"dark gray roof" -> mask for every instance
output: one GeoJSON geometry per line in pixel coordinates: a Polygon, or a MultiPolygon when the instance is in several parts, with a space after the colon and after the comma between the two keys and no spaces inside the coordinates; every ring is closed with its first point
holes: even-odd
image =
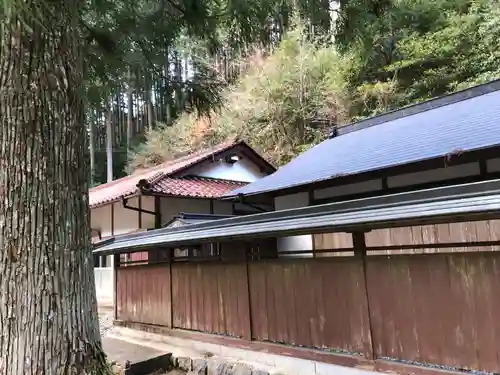
{"type": "Polygon", "coordinates": [[[202,223],[217,220],[233,217],[235,215],[227,215],[209,214],[187,213],[181,213],[176,216],[171,220],[164,225],[164,227],[168,227],[172,226],[176,222],[185,225],[189,225],[202,223]]]}
{"type": "Polygon", "coordinates": [[[500,79],[490,83],[405,108],[358,122],[339,129],[339,135],[323,142],[300,155],[274,173],[246,186],[226,194],[226,196],[249,195],[278,190],[348,175],[358,174],[440,157],[455,153],[476,150],[500,145],[500,79]]]}
{"type": "Polygon", "coordinates": [[[315,232],[326,232],[361,230],[383,227],[443,222],[449,222],[451,218],[458,216],[462,219],[476,220],[500,216],[500,180],[487,181],[416,191],[328,204],[231,218],[174,228],[165,228],[141,233],[116,240],[94,250],[94,254],[107,254],[136,251],[161,246],[174,246],[222,240],[251,239],[259,237],[280,236],[292,234],[309,234],[315,232]]]}

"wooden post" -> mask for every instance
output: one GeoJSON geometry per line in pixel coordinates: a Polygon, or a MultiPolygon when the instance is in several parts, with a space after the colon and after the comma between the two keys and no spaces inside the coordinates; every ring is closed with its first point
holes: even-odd
{"type": "Polygon", "coordinates": [[[371,314],[368,291],[368,285],[366,271],[366,247],[365,232],[353,232],[352,237],[355,256],[360,259],[364,282],[362,286],[364,289],[364,293],[366,304],[366,308],[363,309],[363,323],[365,336],[363,339],[364,355],[367,360],[375,360],[373,341],[372,333],[371,314]]]}
{"type": "Polygon", "coordinates": [[[174,252],[174,248],[170,248],[172,249],[169,249],[169,274],[170,296],[170,313],[169,324],[169,328],[174,328],[174,323],[173,294],[173,276],[172,274],[173,270],[174,252]]]}
{"type": "Polygon", "coordinates": [[[245,339],[249,341],[253,340],[253,332],[252,326],[253,328],[252,313],[251,295],[250,282],[250,278],[249,263],[251,259],[250,254],[249,256],[250,249],[247,247],[245,247],[245,255],[246,277],[247,288],[248,308],[248,326],[247,333],[246,337],[242,337],[245,339]]]}
{"type": "Polygon", "coordinates": [[[118,308],[117,304],[118,300],[118,275],[120,264],[120,256],[119,254],[115,254],[114,256],[113,254],[113,273],[114,281],[113,296],[114,320],[118,320],[118,308]]]}

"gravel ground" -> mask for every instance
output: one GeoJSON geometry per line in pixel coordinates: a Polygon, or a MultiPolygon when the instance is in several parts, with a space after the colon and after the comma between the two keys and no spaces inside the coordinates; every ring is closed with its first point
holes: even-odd
{"type": "Polygon", "coordinates": [[[101,336],[107,335],[106,334],[106,332],[112,327],[113,321],[113,313],[112,311],[104,310],[100,310],[99,313],[99,320],[100,332],[101,336]]]}

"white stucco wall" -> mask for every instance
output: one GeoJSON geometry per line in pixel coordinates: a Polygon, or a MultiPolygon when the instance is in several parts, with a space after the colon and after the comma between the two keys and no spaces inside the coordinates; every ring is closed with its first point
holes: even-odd
{"type": "MultiPolygon", "coordinates": [[[[277,244],[278,252],[297,251],[312,250],[313,248],[312,235],[301,235],[299,236],[292,236],[277,238],[277,244]]],[[[307,192],[300,193],[277,197],[274,202],[276,211],[304,207],[309,206],[309,196],[307,192]]],[[[308,254],[307,256],[312,256],[312,254],[308,254]]],[[[304,255],[295,255],[303,257],[304,255]]]]}
{"type": "MultiPolygon", "coordinates": [[[[387,183],[389,188],[394,188],[414,185],[433,182],[439,182],[464,177],[480,175],[479,163],[469,163],[461,165],[440,168],[434,170],[403,174],[397,176],[387,177],[387,183]]],[[[314,190],[313,195],[314,199],[324,199],[340,197],[360,193],[382,191],[382,179],[374,179],[357,183],[336,186],[314,190]]],[[[278,250],[282,252],[286,251],[303,250],[312,249],[313,245],[312,236],[296,236],[278,239],[278,250]]],[[[283,196],[275,198],[275,209],[280,210],[292,208],[304,207],[308,207],[308,192],[303,192],[296,194],[283,196]]],[[[500,158],[487,161],[487,171],[491,173],[500,170],[500,158]]]]}
{"type": "Polygon", "coordinates": [[[94,268],[94,273],[96,289],[96,295],[98,304],[103,305],[113,305],[114,285],[114,275],[112,267],[106,267],[104,268],[94,268]]]}
{"type": "Polygon", "coordinates": [[[262,173],[257,166],[249,160],[244,158],[233,164],[228,164],[222,161],[217,161],[194,169],[190,171],[190,174],[205,177],[238,181],[245,182],[253,182],[265,176],[267,174],[262,173]]]}
{"type": "Polygon", "coordinates": [[[111,230],[111,205],[106,205],[104,206],[91,209],[91,228],[96,229],[101,231],[101,237],[108,237],[112,235],[111,230]]]}
{"type": "Polygon", "coordinates": [[[470,163],[461,165],[441,168],[434,170],[424,171],[399,175],[398,176],[388,177],[387,182],[389,188],[408,186],[418,184],[422,184],[437,181],[442,181],[450,179],[479,175],[480,171],[479,163],[470,163]]]}

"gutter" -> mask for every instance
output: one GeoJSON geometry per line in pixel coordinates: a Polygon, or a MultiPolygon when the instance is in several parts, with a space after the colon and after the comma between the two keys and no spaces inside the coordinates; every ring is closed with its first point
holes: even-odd
{"type": "Polygon", "coordinates": [[[100,229],[92,228],[91,229],[91,233],[94,232],[98,234],[98,237],[100,241],[102,238],[102,233],[100,229]]]}
{"type": "MultiPolygon", "coordinates": [[[[122,207],[136,212],[152,215],[155,217],[155,228],[160,228],[161,224],[160,198],[156,196],[153,196],[155,200],[155,211],[147,210],[140,207],[135,207],[127,205],[128,199],[129,198],[126,198],[122,197],[122,207]]],[[[141,197],[139,194],[139,199],[140,201],[141,197]]]]}
{"type": "Polygon", "coordinates": [[[237,195],[238,199],[238,202],[241,204],[248,206],[257,210],[263,213],[273,211],[271,210],[267,210],[263,208],[250,203],[245,200],[244,196],[245,195],[241,193],[237,195]]]}

